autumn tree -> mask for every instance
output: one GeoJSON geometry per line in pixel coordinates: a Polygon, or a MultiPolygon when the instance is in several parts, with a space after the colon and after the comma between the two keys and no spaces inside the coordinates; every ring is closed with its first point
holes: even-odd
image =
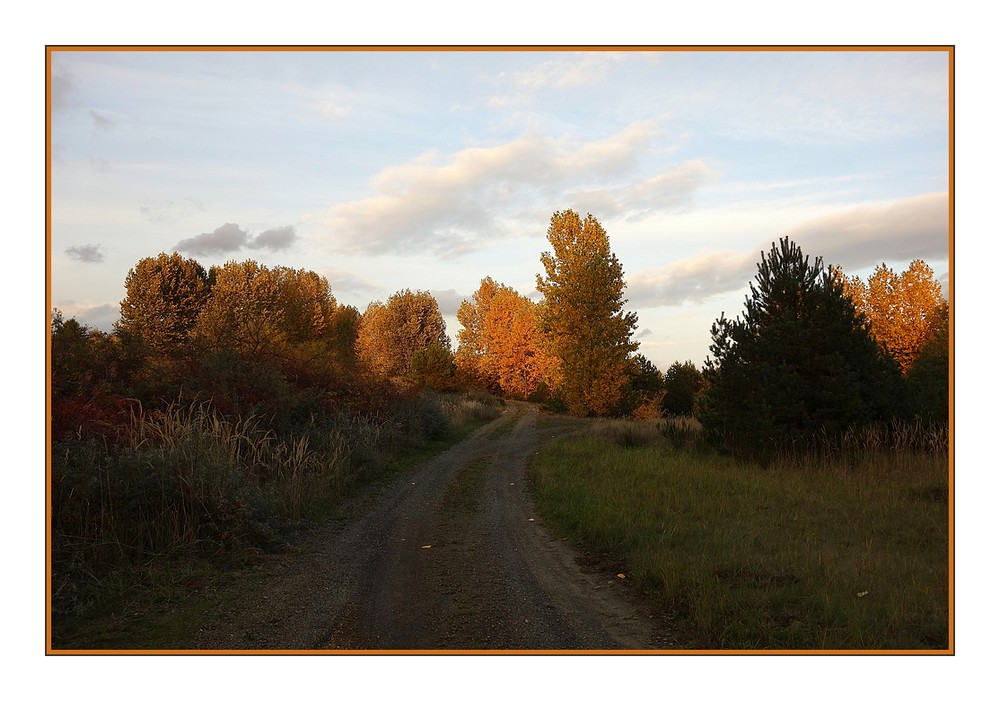
{"type": "Polygon", "coordinates": [[[372,302],[365,311],[359,322],[356,346],[359,361],[377,374],[386,377],[403,377],[412,374],[414,354],[434,344],[450,350],[450,342],[445,332],[445,323],[433,295],[427,291],[413,291],[406,289],[393,294],[386,303],[372,302]]]}
{"type": "Polygon", "coordinates": [[[161,253],[156,258],[142,258],[128,273],[125,281],[126,295],[120,304],[121,316],[115,327],[120,334],[126,334],[141,341],[144,346],[159,355],[173,355],[188,344],[192,330],[207,299],[209,290],[208,277],[203,267],[193,259],[184,259],[176,252],[171,254],[161,253]]]}
{"type": "Polygon", "coordinates": [[[846,291],[869,322],[871,333],[898,363],[904,375],[908,375],[915,361],[932,336],[934,320],[944,303],[940,284],[934,277],[933,270],[923,261],[918,259],[911,262],[906,271],[899,275],[883,263],[864,281],[858,276],[847,278],[838,267],[835,271],[843,280],[846,291]]]}
{"type": "MultiPolygon", "coordinates": [[[[215,266],[210,270],[213,280],[211,294],[198,319],[197,336],[207,348],[231,350],[246,360],[257,362],[277,357],[285,325],[286,310],[282,303],[292,295],[282,295],[278,273],[252,260],[230,261],[221,266],[215,266]]],[[[307,312],[293,307],[292,312],[303,316],[307,312]]]]}
{"type": "Polygon", "coordinates": [[[282,313],[279,330],[285,361],[295,365],[298,371],[309,375],[334,363],[343,370],[353,367],[355,342],[360,315],[355,308],[338,305],[326,279],[310,270],[275,267],[274,272],[277,279],[277,302],[282,313]]]}
{"type": "Polygon", "coordinates": [[[790,449],[808,443],[823,435],[833,436],[848,428],[891,418],[901,400],[901,381],[897,367],[872,338],[832,269],[824,269],[820,258],[811,263],[798,246],[786,237],[763,254],[741,317],[734,320],[722,315],[712,328],[711,358],[706,361],[706,375],[710,381],[699,416],[706,429],[728,449],[766,459],[774,449],[790,449]]]}
{"type": "Polygon", "coordinates": [[[553,214],[547,235],[553,251],[542,253],[541,260],[546,275],[537,275],[537,288],[544,295],[545,303],[542,309],[542,325],[546,349],[560,364],[559,390],[570,411],[577,415],[606,415],[618,404],[623,388],[628,381],[627,369],[629,354],[639,346],[630,339],[636,328],[637,315],[623,311],[626,300],[623,295],[625,285],[621,263],[611,251],[608,235],[594,216],[589,214],[583,219],[573,210],[553,214]]]}
{"type": "Polygon", "coordinates": [[[438,390],[450,389],[454,385],[455,371],[455,364],[453,356],[449,349],[438,343],[434,343],[413,353],[411,377],[418,385],[438,390]]]}
{"type": "Polygon", "coordinates": [[[493,299],[502,286],[488,276],[481,281],[480,286],[470,299],[463,299],[456,314],[461,328],[457,332],[458,346],[455,353],[456,366],[460,371],[488,388],[496,387],[496,379],[490,368],[486,326],[493,299]]]}
{"type": "Polygon", "coordinates": [[[458,318],[463,327],[458,333],[459,345],[456,355],[458,365],[485,386],[519,398],[526,398],[534,394],[543,383],[551,381],[557,369],[557,362],[545,351],[541,330],[541,316],[540,305],[517,293],[513,288],[499,284],[488,277],[482,281],[479,289],[470,300],[464,300],[458,311],[458,318]]]}

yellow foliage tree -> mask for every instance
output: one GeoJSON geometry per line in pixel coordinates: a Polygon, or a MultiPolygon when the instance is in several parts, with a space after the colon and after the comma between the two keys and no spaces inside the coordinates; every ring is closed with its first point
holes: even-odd
{"type": "Polygon", "coordinates": [[[401,377],[412,374],[414,354],[436,344],[447,350],[451,346],[445,331],[446,327],[435,298],[429,291],[412,291],[407,289],[395,293],[384,304],[377,301],[370,304],[360,319],[356,344],[358,359],[375,373],[387,377],[401,377]]]}
{"type": "Polygon", "coordinates": [[[496,382],[489,368],[488,351],[486,335],[486,321],[493,298],[501,286],[488,276],[481,281],[479,289],[473,294],[471,299],[464,299],[457,310],[457,318],[461,326],[457,333],[458,345],[455,355],[455,363],[460,372],[475,379],[488,387],[496,382]]]}
{"type": "Polygon", "coordinates": [[[933,334],[935,322],[946,303],[942,296],[940,283],[935,280],[933,271],[924,261],[917,259],[900,275],[882,263],[865,282],[858,276],[847,278],[841,269],[835,269],[835,274],[843,281],[845,291],[869,322],[871,334],[899,364],[903,374],[907,375],[933,334]]]}
{"type": "Polygon", "coordinates": [[[458,311],[458,318],[464,327],[458,331],[459,346],[456,356],[456,365],[488,387],[495,387],[512,396],[526,398],[535,392],[542,382],[552,383],[558,365],[555,359],[545,351],[541,329],[541,315],[539,305],[516,292],[513,288],[499,284],[487,276],[471,300],[464,300],[458,311]]]}
{"type": "Polygon", "coordinates": [[[161,253],[156,258],[143,258],[129,272],[125,280],[126,296],[120,304],[121,314],[115,330],[141,340],[146,347],[157,354],[170,355],[184,350],[190,341],[190,335],[209,294],[208,276],[202,266],[192,259],[184,259],[176,252],[171,254],[161,253]]]}
{"type": "Polygon", "coordinates": [[[261,361],[274,358],[277,354],[285,318],[285,311],[281,303],[278,273],[252,260],[242,262],[230,261],[221,266],[213,266],[209,273],[212,280],[211,293],[199,317],[196,331],[198,339],[212,349],[231,349],[246,360],[261,361]]]}
{"type": "Polygon", "coordinates": [[[547,236],[554,251],[541,254],[546,276],[537,275],[537,288],[546,297],[541,317],[546,349],[559,361],[561,375],[559,390],[571,412],[578,415],[605,415],[613,411],[628,380],[629,354],[639,346],[630,339],[637,325],[637,315],[623,311],[625,303],[623,269],[616,256],[611,252],[608,235],[594,216],[589,214],[583,219],[573,210],[553,214],[547,236]]]}

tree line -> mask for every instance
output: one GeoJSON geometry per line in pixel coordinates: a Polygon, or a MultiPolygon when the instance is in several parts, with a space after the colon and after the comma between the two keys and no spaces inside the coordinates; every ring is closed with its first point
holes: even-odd
{"type": "Polygon", "coordinates": [[[681,414],[695,415],[721,447],[757,452],[876,422],[919,419],[948,421],[948,306],[930,268],[919,259],[900,275],[881,264],[866,281],[811,258],[786,237],[763,253],[742,314],[733,320],[723,315],[712,325],[710,356],[700,369],[692,361],[674,363],[663,373],[637,350],[637,314],[626,310],[624,274],[604,229],[595,217],[566,210],[552,215],[535,285],[541,297],[536,302],[488,276],[458,310],[457,347],[453,349],[435,298],[427,291],[400,290],[383,302],[374,300],[363,312],[337,302],[326,279],[311,271],[233,261],[207,269],[175,252],[142,259],[127,275],[120,317],[111,335],[87,328],[54,312],[52,327],[53,433],[110,430],[125,399],[146,403],[168,400],[204,400],[228,415],[266,415],[291,428],[317,413],[346,410],[374,415],[406,393],[428,387],[440,390],[476,389],[534,401],[581,416],[631,415],[648,418],[681,414]]]}

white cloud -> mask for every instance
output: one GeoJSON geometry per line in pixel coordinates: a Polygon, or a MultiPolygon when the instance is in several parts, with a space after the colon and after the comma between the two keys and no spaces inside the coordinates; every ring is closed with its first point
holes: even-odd
{"type": "Polygon", "coordinates": [[[324,117],[330,119],[339,119],[347,116],[351,112],[346,106],[330,102],[322,102],[314,106],[315,110],[324,117]]]}
{"type": "Polygon", "coordinates": [[[846,270],[862,267],[873,267],[882,262],[916,259],[935,260],[947,259],[948,253],[949,214],[948,193],[941,192],[921,195],[898,201],[866,205],[804,223],[784,233],[800,245],[805,253],[822,256],[826,263],[842,265],[846,270]]]}
{"type": "Polygon", "coordinates": [[[106,332],[112,332],[115,323],[120,319],[120,303],[108,303],[97,305],[64,300],[54,305],[63,315],[65,319],[75,318],[80,324],[106,332]]]}
{"type": "Polygon", "coordinates": [[[76,80],[73,74],[58,60],[53,60],[51,75],[51,103],[53,110],[63,110],[69,106],[73,95],[77,90],[76,80]]]}
{"type": "Polygon", "coordinates": [[[326,268],[323,272],[324,276],[330,284],[331,291],[336,297],[358,293],[364,294],[376,292],[381,288],[371,283],[365,279],[349,271],[338,268],[326,268]]]}
{"type": "Polygon", "coordinates": [[[710,253],[670,263],[666,265],[642,270],[628,277],[627,295],[632,307],[655,306],[673,306],[685,303],[699,303],[715,295],[744,287],[754,277],[755,265],[760,252],[742,253],[728,251],[710,253]]]}
{"type": "Polygon", "coordinates": [[[334,246],[343,252],[396,253],[432,252],[447,257],[473,250],[488,240],[508,236],[522,228],[522,216],[541,207],[550,212],[570,204],[583,203],[599,217],[640,215],[645,211],[674,209],[709,175],[709,168],[698,160],[679,165],[652,178],[636,179],[639,157],[648,153],[654,140],[661,134],[664,116],[636,122],[604,140],[585,142],[528,135],[496,146],[467,148],[445,157],[429,151],[411,161],[386,168],[370,179],[375,193],[369,198],[336,204],[327,211],[326,221],[334,246]]]}
{"type": "Polygon", "coordinates": [[[620,188],[580,192],[573,195],[576,208],[582,211],[600,212],[604,218],[623,217],[629,221],[637,221],[654,212],[662,212],[680,207],[687,203],[694,191],[712,177],[712,170],[701,160],[692,160],[673,167],[654,177],[638,181],[620,188]]]}
{"type": "Polygon", "coordinates": [[[155,223],[174,223],[196,212],[205,211],[205,205],[197,200],[189,198],[180,201],[168,200],[149,201],[139,207],[140,215],[150,222],[155,223]]]}
{"type": "MultiPolygon", "coordinates": [[[[776,235],[774,241],[787,235],[800,246],[806,255],[823,258],[824,264],[840,264],[848,271],[873,268],[881,262],[911,260],[918,257],[927,260],[947,259],[948,252],[948,198],[946,193],[931,193],[897,201],[859,206],[802,223],[776,235]]],[[[762,251],[770,250],[771,241],[764,241],[751,252],[718,251],[692,257],[661,266],[642,269],[628,278],[628,297],[634,306],[668,306],[701,302],[715,295],[748,289],[748,283],[753,279],[762,251]]]]}
{"type": "Polygon", "coordinates": [[[89,113],[95,128],[101,131],[111,131],[116,127],[116,123],[111,119],[103,115],[92,109],[91,109],[89,113]]]}
{"type": "Polygon", "coordinates": [[[248,232],[240,228],[236,223],[226,223],[213,231],[182,240],[176,244],[175,250],[197,254],[221,253],[238,251],[247,244],[249,237],[248,232]]]}
{"type": "Polygon", "coordinates": [[[296,233],[293,226],[284,226],[276,228],[265,230],[248,241],[247,246],[254,249],[265,248],[272,251],[284,250],[290,247],[294,242],[296,237],[296,233]]]}

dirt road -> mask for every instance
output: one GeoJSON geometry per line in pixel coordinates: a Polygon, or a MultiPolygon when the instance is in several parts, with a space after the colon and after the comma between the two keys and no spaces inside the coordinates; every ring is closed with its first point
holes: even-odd
{"type": "Polygon", "coordinates": [[[586,558],[546,531],[530,500],[526,475],[527,460],[547,440],[574,427],[541,421],[533,405],[510,403],[504,415],[481,428],[464,441],[355,506],[356,515],[311,532],[303,553],[282,558],[260,590],[219,613],[214,622],[200,633],[196,646],[202,649],[391,650],[594,650],[663,648],[662,626],[627,590],[629,586],[613,573],[586,566],[586,558]]]}

